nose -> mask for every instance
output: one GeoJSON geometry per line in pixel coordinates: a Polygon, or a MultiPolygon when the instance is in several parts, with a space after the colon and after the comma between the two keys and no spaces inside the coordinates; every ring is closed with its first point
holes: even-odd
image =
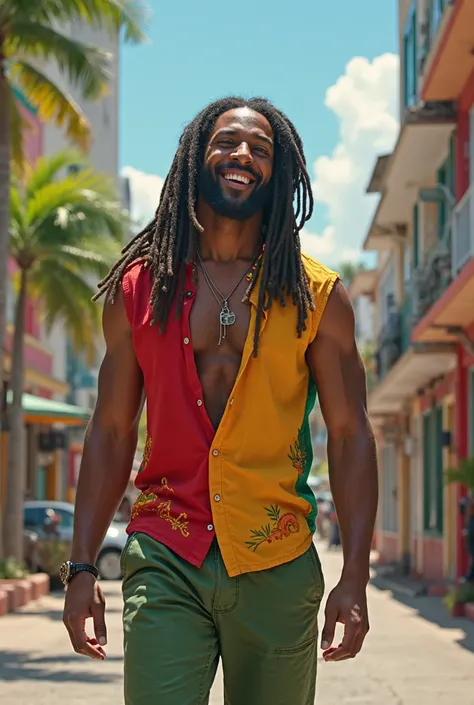
{"type": "Polygon", "coordinates": [[[231,155],[231,158],[236,159],[242,164],[248,164],[253,162],[252,154],[248,144],[243,141],[237,146],[231,155]]]}

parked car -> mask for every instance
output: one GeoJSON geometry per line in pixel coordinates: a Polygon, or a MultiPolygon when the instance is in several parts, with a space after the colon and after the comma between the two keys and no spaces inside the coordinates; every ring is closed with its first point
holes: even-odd
{"type": "MultiPolygon", "coordinates": [[[[32,500],[24,503],[24,525],[25,555],[27,564],[30,570],[35,571],[40,570],[47,573],[51,576],[57,576],[61,564],[70,557],[73,533],[74,513],[74,505],[66,502],[41,500],[32,500]]],[[[100,551],[96,564],[101,578],[105,580],[116,580],[121,578],[120,558],[121,553],[126,541],[126,524],[113,521],[108,530],[100,551]]]]}

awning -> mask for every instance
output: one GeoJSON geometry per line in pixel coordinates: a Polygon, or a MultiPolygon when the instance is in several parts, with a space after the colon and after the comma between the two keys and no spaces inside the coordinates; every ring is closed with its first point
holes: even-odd
{"type": "MultiPolygon", "coordinates": [[[[46,424],[59,423],[76,426],[82,425],[87,422],[91,415],[90,410],[73,405],[25,393],[22,395],[22,404],[26,423],[46,424]]],[[[7,396],[7,402],[11,404],[12,394],[11,389],[7,396]]]]}

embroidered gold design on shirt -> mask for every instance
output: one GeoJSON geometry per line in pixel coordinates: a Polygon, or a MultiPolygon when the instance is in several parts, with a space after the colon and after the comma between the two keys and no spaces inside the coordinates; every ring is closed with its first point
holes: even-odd
{"type": "Polygon", "coordinates": [[[254,552],[264,543],[272,543],[288,537],[292,534],[300,532],[300,524],[295,514],[289,513],[281,514],[281,508],[277,505],[272,505],[269,507],[263,507],[272,523],[261,525],[260,529],[250,529],[251,540],[245,542],[248,548],[254,552]]]}
{"type": "Polygon", "coordinates": [[[152,447],[152,439],[150,435],[147,435],[143,452],[142,462],[138,471],[139,473],[145,470],[148,464],[151,455],[152,447]]]}
{"type": "Polygon", "coordinates": [[[169,499],[166,500],[161,498],[159,493],[171,495],[175,494],[175,490],[169,486],[166,478],[162,478],[160,487],[151,487],[141,493],[134,504],[132,509],[131,516],[132,520],[143,514],[149,514],[158,516],[165,521],[169,523],[173,531],[179,530],[184,537],[190,537],[188,517],[184,511],[177,516],[172,515],[172,501],[169,499]]]}

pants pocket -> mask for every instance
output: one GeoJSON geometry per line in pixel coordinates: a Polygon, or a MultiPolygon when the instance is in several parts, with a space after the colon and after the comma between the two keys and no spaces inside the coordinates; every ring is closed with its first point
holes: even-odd
{"type": "Polygon", "coordinates": [[[312,571],[315,579],[317,588],[319,601],[323,598],[325,588],[325,584],[323,572],[322,567],[317,550],[313,542],[306,555],[311,566],[312,571]]]}
{"type": "Polygon", "coordinates": [[[122,550],[120,558],[120,567],[123,578],[126,573],[126,563],[131,544],[134,539],[137,535],[137,532],[134,532],[129,535],[127,539],[124,547],[122,550]]]}

